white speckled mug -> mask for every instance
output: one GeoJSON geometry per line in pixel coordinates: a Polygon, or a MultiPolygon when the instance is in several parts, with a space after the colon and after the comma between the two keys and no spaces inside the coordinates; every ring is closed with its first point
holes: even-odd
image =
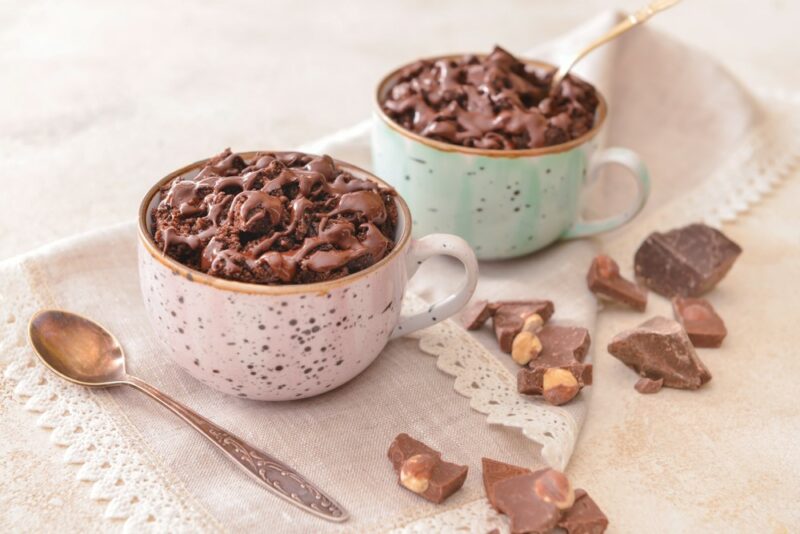
{"type": "MultiPolygon", "coordinates": [[[[606,104],[601,94],[594,127],[581,137],[560,145],[526,150],[489,150],[459,146],[427,138],[403,128],[384,113],[380,104],[395,82],[402,68],[389,73],[379,84],[376,93],[372,147],[374,171],[392,184],[409,203],[414,217],[414,233],[446,232],[461,236],[470,244],[480,259],[500,259],[516,257],[538,250],[557,240],[588,236],[614,229],[631,220],[643,207],[649,193],[649,178],[645,167],[635,152],[625,148],[608,148],[596,151],[593,141],[606,119],[606,104]],[[628,168],[636,181],[636,200],[623,213],[601,220],[581,220],[581,194],[585,187],[597,177],[597,171],[610,162],[628,168]]],[[[554,69],[551,65],[535,61],[525,60],[536,67],[554,69]]]]}
{"type": "MultiPolygon", "coordinates": [[[[192,269],[163,254],[152,238],[151,210],[160,200],[160,187],[174,178],[198,172],[205,160],[175,171],[158,182],[143,199],[139,213],[138,255],[141,290],[154,330],[173,360],[197,379],[222,392],[251,399],[275,401],[310,397],[333,389],[352,379],[372,363],[390,339],[436,323],[454,314],[469,300],[477,284],[478,267],[474,253],[461,238],[450,235],[430,235],[418,240],[411,240],[411,216],[405,201],[397,195],[398,223],[395,247],[385,258],[367,269],[342,278],[314,284],[273,286],[243,283],[214,277],[192,269]],[[456,292],[422,312],[409,316],[401,316],[400,309],[407,282],[424,260],[437,255],[451,256],[463,263],[466,272],[464,282],[456,292]]],[[[337,165],[359,178],[382,182],[362,169],[337,161],[337,165]]]]}

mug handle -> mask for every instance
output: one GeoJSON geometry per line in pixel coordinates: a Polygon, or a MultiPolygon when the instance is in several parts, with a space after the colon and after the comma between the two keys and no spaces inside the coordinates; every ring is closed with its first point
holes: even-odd
{"type": "Polygon", "coordinates": [[[605,165],[611,163],[619,164],[629,170],[635,180],[637,188],[637,197],[634,203],[622,213],[602,219],[589,221],[579,218],[573,225],[561,238],[569,239],[589,236],[609,231],[619,227],[631,220],[643,209],[650,192],[650,183],[648,171],[638,155],[630,149],[617,147],[611,147],[600,151],[593,157],[590,163],[588,172],[589,178],[587,185],[595,181],[598,175],[598,171],[605,165]]]}
{"type": "Polygon", "coordinates": [[[450,317],[459,311],[472,297],[478,281],[478,263],[474,252],[465,240],[454,235],[446,234],[430,234],[418,240],[413,240],[406,258],[408,279],[412,277],[423,262],[432,257],[441,255],[453,257],[463,264],[466,272],[464,281],[456,291],[427,308],[427,310],[406,316],[401,316],[397,326],[391,334],[390,339],[409,334],[420,329],[430,326],[450,317]]]}

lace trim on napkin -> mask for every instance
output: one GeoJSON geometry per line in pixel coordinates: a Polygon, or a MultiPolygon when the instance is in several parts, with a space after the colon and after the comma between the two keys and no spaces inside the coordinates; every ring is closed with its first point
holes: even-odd
{"type": "Polygon", "coordinates": [[[38,415],[36,425],[51,431],[50,440],[64,449],[63,462],[79,466],[76,475],[79,480],[92,482],[90,495],[93,500],[107,502],[104,514],[105,519],[124,520],[123,532],[157,531],[162,532],[207,532],[224,530],[215,520],[190,502],[191,498],[179,483],[169,480],[165,473],[137,445],[138,439],[125,433],[116,423],[112,414],[98,403],[98,396],[85,388],[71,384],[55,376],[38,362],[28,346],[27,335],[27,321],[36,310],[48,303],[36,299],[42,287],[29,279],[36,270],[23,262],[0,266],[0,309],[9,310],[0,316],[0,353],[6,363],[3,376],[13,385],[13,397],[24,405],[25,409],[38,415]],[[25,297],[10,301],[10,294],[25,297]]]}

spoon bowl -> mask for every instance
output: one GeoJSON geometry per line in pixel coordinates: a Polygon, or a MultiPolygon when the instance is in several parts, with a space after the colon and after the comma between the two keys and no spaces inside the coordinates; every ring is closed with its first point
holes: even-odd
{"type": "Polygon", "coordinates": [[[78,384],[91,387],[105,387],[123,384],[127,382],[124,353],[119,343],[113,335],[96,323],[79,315],[59,310],[44,310],[35,314],[29,322],[29,335],[32,346],[44,364],[61,377],[78,384]]]}

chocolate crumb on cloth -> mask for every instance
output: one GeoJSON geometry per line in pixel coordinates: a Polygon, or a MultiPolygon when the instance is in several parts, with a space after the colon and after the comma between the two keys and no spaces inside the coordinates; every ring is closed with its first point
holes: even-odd
{"type": "Polygon", "coordinates": [[[673,311],[676,319],[681,323],[695,347],[714,348],[720,347],[727,334],[727,330],[723,321],[716,312],[710,302],[701,298],[690,298],[674,297],[672,301],[673,311]]]}
{"type": "Polygon", "coordinates": [[[389,446],[388,456],[398,476],[398,484],[409,490],[434,503],[441,503],[463,486],[469,467],[448,462],[441,460],[441,453],[412,438],[408,434],[400,433],[389,446]]]}
{"type": "Polygon", "coordinates": [[[653,394],[658,392],[662,389],[664,380],[661,378],[655,380],[645,377],[641,377],[636,383],[634,387],[639,393],[646,394],[653,394]]]}
{"type": "Polygon", "coordinates": [[[696,297],[712,289],[728,272],[742,251],[741,247],[717,230],[703,224],[693,224],[661,234],[657,232],[650,234],[640,246],[636,252],[634,260],[635,273],[638,280],[654,291],[666,297],[681,296],[696,297]]]}
{"type": "Polygon", "coordinates": [[[519,371],[517,377],[518,391],[523,394],[543,395],[546,401],[555,405],[561,405],[574,398],[583,387],[592,384],[592,365],[584,362],[589,349],[591,340],[588,332],[585,328],[568,326],[546,325],[537,333],[542,345],[542,352],[525,367],[519,371]]]}
{"type": "Polygon", "coordinates": [[[633,369],[643,377],[653,380],[663,379],[663,386],[681,389],[697,389],[711,380],[711,374],[699,358],[687,334],[678,322],[664,317],[654,317],[633,329],[622,332],[613,338],[608,347],[608,352],[633,369]]]}
{"type": "Polygon", "coordinates": [[[403,68],[380,105],[388,117],[406,129],[429,138],[461,146],[499,150],[536,148],[561,144],[584,135],[592,129],[599,100],[593,85],[569,74],[551,96],[550,91],[551,72],[544,68],[523,63],[502,48],[496,46],[491,54],[483,58],[472,55],[451,59],[420,60],[403,68]]]}
{"type": "Polygon", "coordinates": [[[210,159],[196,175],[181,176],[162,186],[160,202],[151,213],[156,243],[172,258],[189,267],[214,276],[243,282],[274,285],[312,283],[339,278],[362,270],[381,260],[393,249],[398,216],[394,191],[371,181],[357,178],[338,166],[329,156],[315,156],[299,153],[259,153],[249,160],[228,150],[210,159]]]}
{"type": "Polygon", "coordinates": [[[587,286],[595,294],[605,299],[621,303],[639,311],[645,311],[647,303],[647,291],[636,284],[622,277],[617,264],[612,258],[606,255],[599,255],[593,259],[587,274],[587,286]]]}

